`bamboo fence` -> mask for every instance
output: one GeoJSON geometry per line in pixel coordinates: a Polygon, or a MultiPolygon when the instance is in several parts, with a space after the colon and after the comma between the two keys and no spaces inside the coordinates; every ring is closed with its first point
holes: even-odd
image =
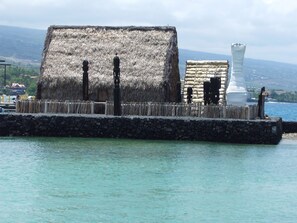
{"type": "MultiPolygon", "coordinates": [[[[190,104],[180,103],[158,103],[150,102],[142,103],[136,102],[138,103],[121,103],[122,116],[173,116],[175,117],[188,116],[204,118],[216,118],[239,119],[244,119],[248,120],[257,118],[257,105],[242,106],[240,107],[235,106],[209,105],[205,106],[201,103],[194,103],[190,104]]],[[[114,106],[113,102],[104,102],[82,101],[64,101],[42,100],[22,100],[16,102],[16,112],[21,113],[59,113],[92,114],[97,114],[114,115],[114,106]]]]}

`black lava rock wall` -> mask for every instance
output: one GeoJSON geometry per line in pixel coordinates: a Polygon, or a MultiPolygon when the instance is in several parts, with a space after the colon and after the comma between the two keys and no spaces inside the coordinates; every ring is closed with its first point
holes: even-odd
{"type": "Polygon", "coordinates": [[[67,137],[92,137],[115,138],[151,139],[174,140],[195,140],[234,143],[259,144],[278,144],[282,137],[282,119],[266,120],[243,120],[221,119],[201,119],[185,117],[181,118],[171,117],[120,117],[92,115],[71,115],[41,114],[0,114],[0,136],[32,136],[67,137]]]}

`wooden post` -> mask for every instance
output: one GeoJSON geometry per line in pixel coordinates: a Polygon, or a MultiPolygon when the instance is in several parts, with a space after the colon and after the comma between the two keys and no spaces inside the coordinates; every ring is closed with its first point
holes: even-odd
{"type": "Polygon", "coordinates": [[[151,102],[148,102],[148,111],[147,115],[150,116],[151,114],[151,102]]]}
{"type": "Polygon", "coordinates": [[[94,102],[92,100],[91,105],[91,114],[94,114],[94,102]]]}
{"type": "Polygon", "coordinates": [[[46,99],[44,103],[45,103],[44,113],[47,113],[48,109],[48,104],[46,99]]]}
{"type": "Polygon", "coordinates": [[[171,107],[172,113],[171,111],[171,116],[176,116],[176,105],[174,102],[171,107]]]}
{"type": "Polygon", "coordinates": [[[29,103],[29,113],[34,113],[35,102],[34,104],[34,102],[30,100],[29,103]]]}
{"type": "Polygon", "coordinates": [[[250,114],[250,106],[247,106],[247,115],[246,119],[249,120],[250,120],[251,115],[250,114]]]}
{"type": "Polygon", "coordinates": [[[187,111],[187,116],[190,116],[191,112],[191,106],[188,102],[187,111]]]}
{"type": "Polygon", "coordinates": [[[105,105],[105,115],[107,115],[108,110],[107,106],[108,108],[108,102],[106,100],[105,105]]]}
{"type": "Polygon", "coordinates": [[[67,112],[69,115],[70,111],[70,106],[71,102],[67,101],[65,101],[67,105],[67,112]]]}
{"type": "Polygon", "coordinates": [[[223,105],[223,118],[226,118],[226,105],[223,105]]]}

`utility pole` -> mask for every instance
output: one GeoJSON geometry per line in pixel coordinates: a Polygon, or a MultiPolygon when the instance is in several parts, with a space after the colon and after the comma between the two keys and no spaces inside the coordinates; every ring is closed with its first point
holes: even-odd
{"type": "Polygon", "coordinates": [[[5,60],[0,60],[0,66],[4,66],[4,76],[3,85],[3,89],[7,88],[6,87],[6,68],[7,66],[11,66],[11,64],[5,62],[5,60]]]}

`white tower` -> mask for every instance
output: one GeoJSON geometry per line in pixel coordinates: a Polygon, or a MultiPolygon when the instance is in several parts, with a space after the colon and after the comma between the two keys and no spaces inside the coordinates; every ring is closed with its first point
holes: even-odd
{"type": "Polygon", "coordinates": [[[243,65],[244,55],[246,47],[246,45],[238,43],[236,43],[231,45],[232,59],[231,77],[230,80],[226,93],[227,101],[227,105],[242,106],[246,105],[247,97],[247,93],[244,76],[243,75],[243,65]]]}

